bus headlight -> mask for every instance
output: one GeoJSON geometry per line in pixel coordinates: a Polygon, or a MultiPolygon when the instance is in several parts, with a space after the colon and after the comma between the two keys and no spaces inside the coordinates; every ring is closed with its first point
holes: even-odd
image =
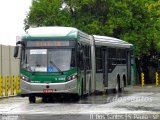
{"type": "Polygon", "coordinates": [[[29,82],[29,78],[26,76],[21,74],[20,77],[21,79],[27,82],[29,82]]]}
{"type": "Polygon", "coordinates": [[[71,75],[66,79],[69,81],[73,79],[77,78],[77,73],[71,75]]]}

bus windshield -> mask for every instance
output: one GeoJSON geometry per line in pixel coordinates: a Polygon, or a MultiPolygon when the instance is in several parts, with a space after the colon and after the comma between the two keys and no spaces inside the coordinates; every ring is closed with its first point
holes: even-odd
{"type": "Polygon", "coordinates": [[[28,71],[39,72],[55,72],[66,71],[71,69],[75,67],[75,50],[74,48],[64,49],[58,48],[60,49],[29,49],[23,50],[22,55],[22,60],[21,64],[22,68],[28,70],[28,71]]]}

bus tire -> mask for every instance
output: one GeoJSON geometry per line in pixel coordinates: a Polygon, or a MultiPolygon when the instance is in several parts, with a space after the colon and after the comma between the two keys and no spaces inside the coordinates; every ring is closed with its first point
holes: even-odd
{"type": "Polygon", "coordinates": [[[36,101],[36,100],[35,96],[29,96],[29,103],[35,103],[36,101]]]}

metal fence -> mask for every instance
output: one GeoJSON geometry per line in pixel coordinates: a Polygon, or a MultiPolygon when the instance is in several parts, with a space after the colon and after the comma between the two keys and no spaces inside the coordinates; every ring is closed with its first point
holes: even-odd
{"type": "Polygon", "coordinates": [[[2,97],[6,97],[15,95],[19,93],[20,91],[19,92],[20,85],[19,70],[19,66],[20,62],[19,59],[15,59],[13,56],[14,48],[14,46],[10,46],[0,45],[0,98],[2,97]]]}

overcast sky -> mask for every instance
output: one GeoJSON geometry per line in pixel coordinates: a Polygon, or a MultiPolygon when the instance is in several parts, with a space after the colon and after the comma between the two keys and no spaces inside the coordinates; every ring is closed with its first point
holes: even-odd
{"type": "Polygon", "coordinates": [[[31,1],[33,0],[0,0],[0,44],[7,45],[15,45],[16,41],[16,36],[20,35],[24,33],[24,28],[23,30],[24,24],[24,20],[26,15],[29,11],[29,7],[31,6],[31,1]]]}

